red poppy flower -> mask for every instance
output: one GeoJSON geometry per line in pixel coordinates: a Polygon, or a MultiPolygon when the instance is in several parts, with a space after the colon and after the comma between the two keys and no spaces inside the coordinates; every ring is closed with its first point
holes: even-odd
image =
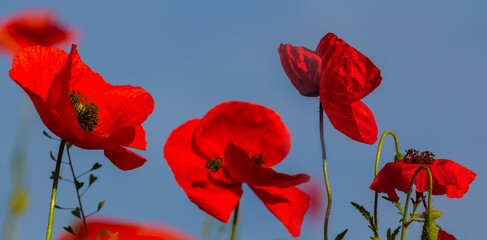
{"type": "Polygon", "coordinates": [[[38,45],[51,46],[58,44],[72,42],[76,35],[75,30],[61,25],[55,14],[49,10],[39,9],[34,9],[30,10],[22,11],[3,18],[3,19],[0,23],[0,47],[6,48],[13,53],[16,53],[26,47],[38,45]]]}
{"type": "Polygon", "coordinates": [[[26,48],[15,56],[9,75],[30,97],[41,119],[49,130],[69,143],[85,149],[104,149],[105,156],[120,169],[129,170],[141,166],[147,160],[124,147],[146,150],[145,131],[141,125],[152,111],[154,107],[154,102],[150,94],[141,88],[128,85],[116,86],[107,83],[99,74],[94,72],[81,61],[75,45],[73,45],[69,54],[60,49],[38,46],[26,48]]]}
{"type": "MultiPolygon", "coordinates": [[[[433,195],[442,195],[446,194],[448,198],[461,198],[464,194],[468,192],[470,183],[475,179],[476,174],[470,170],[450,160],[442,159],[434,159],[431,157],[425,161],[418,163],[411,162],[408,156],[412,150],[409,150],[404,160],[396,162],[390,162],[385,165],[374,180],[369,188],[377,192],[387,193],[389,198],[397,201],[399,198],[396,193],[395,189],[405,192],[407,192],[413,176],[417,169],[424,165],[430,169],[433,179],[433,195]]],[[[429,191],[429,184],[428,175],[426,171],[420,171],[416,177],[415,181],[416,191],[421,192],[429,191]]],[[[413,150],[417,154],[417,151],[413,150]]]]}
{"type": "Polygon", "coordinates": [[[339,131],[355,141],[371,144],[376,143],[378,131],[373,114],[361,100],[379,86],[382,80],[379,69],[364,55],[333,34],[329,33],[323,37],[315,52],[304,47],[295,47],[289,44],[281,44],[278,50],[283,68],[293,84],[302,95],[312,97],[320,96],[320,100],[324,110],[333,126],[339,131]]]}
{"type": "Polygon", "coordinates": [[[243,102],[225,102],[213,108],[201,119],[191,119],[173,131],[168,138],[164,148],[164,156],[175,176],[176,180],[188,196],[199,208],[223,222],[228,222],[230,216],[239,201],[242,194],[241,184],[246,183],[262,201],[267,208],[280,220],[294,237],[299,236],[303,217],[308,207],[309,196],[295,186],[308,181],[310,177],[304,174],[288,175],[274,171],[271,167],[281,162],[288,153],[290,148],[290,133],[278,115],[270,109],[259,105],[243,102]]]}
{"type": "Polygon", "coordinates": [[[456,238],[452,235],[440,229],[438,231],[438,236],[437,240],[456,240],[456,238]]]}
{"type": "MultiPolygon", "coordinates": [[[[88,236],[88,240],[196,240],[197,238],[186,233],[163,224],[157,223],[144,223],[144,224],[132,222],[126,222],[118,220],[105,218],[101,219],[87,220],[88,236]]],[[[82,236],[78,236],[67,232],[60,234],[57,238],[57,240],[87,240],[84,236],[84,227],[82,222],[78,222],[73,228],[74,232],[82,236]]]]}

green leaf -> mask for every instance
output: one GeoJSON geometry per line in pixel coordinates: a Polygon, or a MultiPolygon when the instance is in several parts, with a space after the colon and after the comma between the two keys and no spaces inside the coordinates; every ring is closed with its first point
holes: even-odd
{"type": "Polygon", "coordinates": [[[80,214],[80,209],[78,206],[75,210],[71,211],[72,214],[77,217],[81,219],[80,214]]]}
{"type": "Polygon", "coordinates": [[[401,227],[402,226],[398,226],[394,231],[392,235],[391,236],[391,240],[395,240],[397,237],[400,231],[401,227]]]}
{"type": "Polygon", "coordinates": [[[57,205],[55,205],[55,208],[60,209],[65,209],[57,205]]]}
{"type": "Polygon", "coordinates": [[[370,239],[375,240],[383,240],[381,238],[377,237],[373,237],[369,236],[370,239]]]}
{"type": "Polygon", "coordinates": [[[57,161],[52,152],[51,150],[50,153],[50,158],[54,161],[56,162],[57,161]]]}
{"type": "Polygon", "coordinates": [[[363,206],[353,202],[350,203],[365,217],[365,218],[369,223],[369,228],[373,231],[374,235],[374,237],[379,237],[378,230],[377,232],[377,227],[375,224],[371,215],[363,206]]]}
{"type": "Polygon", "coordinates": [[[52,139],[53,137],[49,135],[46,131],[43,131],[44,136],[48,137],[48,138],[52,139]]]}
{"type": "Polygon", "coordinates": [[[345,230],[341,233],[336,236],[335,240],[342,240],[348,231],[348,229],[345,230]]]}
{"type": "Polygon", "coordinates": [[[73,230],[71,226],[67,226],[69,227],[63,227],[66,231],[74,235],[76,235],[73,230]]]}
{"type": "Polygon", "coordinates": [[[90,171],[92,171],[100,168],[101,167],[103,166],[97,162],[92,166],[92,167],[90,171]]]}
{"type": "Polygon", "coordinates": [[[403,216],[403,210],[401,204],[399,202],[392,199],[388,198],[384,196],[382,198],[394,204],[399,211],[398,214],[401,214],[399,215],[403,216]]]}
{"type": "Polygon", "coordinates": [[[78,182],[76,179],[75,181],[75,185],[77,190],[81,189],[83,187],[84,183],[85,182],[78,182]]]}
{"type": "Polygon", "coordinates": [[[89,181],[89,186],[91,186],[98,178],[92,174],[90,174],[89,181]]]}
{"type": "Polygon", "coordinates": [[[101,201],[100,201],[98,205],[97,212],[101,210],[101,209],[104,205],[105,204],[105,200],[101,201]]]}

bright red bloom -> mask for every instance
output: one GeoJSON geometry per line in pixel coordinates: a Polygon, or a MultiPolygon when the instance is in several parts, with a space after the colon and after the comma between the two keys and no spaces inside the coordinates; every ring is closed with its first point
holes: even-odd
{"type": "Polygon", "coordinates": [[[333,126],[339,131],[355,141],[371,144],[376,143],[378,131],[373,114],[361,100],[379,86],[382,80],[379,69],[364,55],[333,34],[329,33],[323,37],[315,52],[304,47],[295,47],[289,44],[281,44],[278,50],[283,68],[293,84],[302,95],[312,97],[320,96],[320,100],[324,110],[333,126]]]}
{"type": "Polygon", "coordinates": [[[38,45],[51,46],[58,44],[72,42],[74,39],[76,34],[74,29],[62,26],[54,13],[48,10],[40,9],[34,9],[30,10],[24,10],[3,18],[0,23],[0,48],[2,47],[7,49],[14,54],[26,47],[38,45]]]}
{"type": "MultiPolygon", "coordinates": [[[[429,168],[432,174],[433,180],[433,195],[442,195],[446,194],[448,198],[461,198],[464,194],[468,192],[470,183],[475,179],[476,174],[470,170],[450,160],[442,159],[435,159],[429,164],[406,163],[402,160],[397,162],[390,162],[385,165],[374,180],[369,188],[377,192],[387,193],[389,198],[397,201],[399,198],[396,193],[395,189],[405,192],[407,192],[413,176],[417,169],[423,165],[429,168]]],[[[420,171],[416,177],[415,181],[416,191],[421,192],[429,191],[429,184],[428,175],[426,171],[420,171]]]]}
{"type": "Polygon", "coordinates": [[[456,240],[456,238],[452,235],[440,229],[438,231],[438,235],[437,240],[456,240]]]}
{"type": "Polygon", "coordinates": [[[173,131],[168,138],[164,147],[164,157],[174,173],[176,180],[188,196],[199,208],[223,222],[228,222],[230,216],[240,199],[242,192],[241,184],[246,183],[262,201],[267,208],[283,223],[293,237],[299,236],[303,218],[308,207],[309,196],[294,186],[309,181],[309,176],[302,174],[291,175],[275,172],[271,167],[281,162],[290,150],[290,133],[278,115],[270,109],[259,105],[243,102],[225,102],[213,108],[201,119],[191,119],[173,131]]]}
{"type": "Polygon", "coordinates": [[[145,150],[146,146],[145,133],[142,124],[153,110],[154,102],[150,94],[140,87],[134,87],[129,85],[115,86],[108,83],[98,74],[94,72],[86,65],[81,60],[74,44],[69,54],[60,49],[38,46],[26,48],[15,56],[9,75],[30,97],[41,119],[49,130],[69,143],[85,149],[104,149],[105,156],[120,169],[125,170],[136,168],[144,164],[146,160],[137,154],[124,147],[128,147],[145,150]]]}
{"type": "MultiPolygon", "coordinates": [[[[163,224],[157,223],[144,223],[144,224],[132,222],[128,222],[112,219],[103,218],[105,219],[101,219],[87,220],[88,236],[88,240],[194,240],[199,239],[186,233],[163,224]]],[[[77,236],[67,232],[64,232],[57,237],[57,240],[87,240],[84,236],[84,227],[82,222],[78,222],[73,228],[74,232],[83,236],[77,236]]]]}

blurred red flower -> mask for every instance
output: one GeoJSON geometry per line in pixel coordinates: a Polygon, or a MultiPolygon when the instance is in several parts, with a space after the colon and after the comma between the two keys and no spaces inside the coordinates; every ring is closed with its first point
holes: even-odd
{"type": "Polygon", "coordinates": [[[36,45],[51,46],[74,41],[76,33],[74,29],[67,27],[61,25],[54,12],[43,9],[32,9],[18,12],[5,17],[0,22],[0,48],[4,48],[12,53],[16,53],[22,50],[23,48],[36,45]]]}
{"type": "Polygon", "coordinates": [[[290,133],[278,115],[270,109],[256,104],[235,101],[222,103],[213,108],[201,119],[192,119],[181,125],[170,134],[164,147],[164,157],[171,168],[179,185],[185,192],[191,201],[196,204],[199,208],[223,222],[228,222],[230,216],[240,199],[242,192],[241,184],[246,183],[262,201],[267,208],[283,223],[293,237],[299,236],[304,215],[309,205],[309,196],[295,186],[308,181],[310,177],[304,174],[288,175],[274,171],[271,167],[282,161],[290,150],[290,133]]]}
{"type": "Polygon", "coordinates": [[[456,240],[456,238],[452,235],[440,229],[439,231],[438,229],[438,236],[437,240],[456,240]]]}
{"type": "MultiPolygon", "coordinates": [[[[113,219],[103,218],[91,220],[87,220],[88,236],[88,240],[195,240],[199,238],[194,237],[189,234],[176,229],[169,226],[158,223],[143,223],[127,222],[113,219]]],[[[57,240],[86,240],[84,233],[84,227],[82,222],[78,222],[73,228],[74,232],[82,236],[78,236],[67,232],[60,234],[57,238],[57,240]]]]}
{"type": "Polygon", "coordinates": [[[49,130],[69,143],[85,149],[104,149],[105,156],[120,169],[125,170],[136,168],[144,164],[146,160],[137,154],[124,147],[128,147],[145,150],[146,146],[145,133],[142,124],[154,109],[154,102],[150,94],[140,87],[134,87],[129,85],[115,86],[108,83],[98,74],[94,72],[86,65],[81,60],[74,44],[69,54],[60,49],[40,46],[26,48],[15,56],[9,75],[30,97],[41,119],[49,130]]]}
{"type": "Polygon", "coordinates": [[[382,80],[379,69],[364,55],[330,32],[323,37],[315,52],[304,47],[295,47],[289,44],[281,44],[278,50],[283,68],[293,84],[302,95],[312,97],[320,96],[320,100],[324,110],[333,126],[339,131],[355,141],[371,144],[376,143],[378,131],[373,114],[361,100],[379,86],[382,80]]]}
{"type": "MultiPolygon", "coordinates": [[[[412,160],[410,150],[403,160],[396,162],[390,162],[385,165],[374,180],[369,188],[377,192],[387,193],[389,198],[397,201],[399,198],[395,190],[396,189],[407,193],[413,176],[417,169],[423,165],[429,168],[432,174],[433,180],[433,195],[442,195],[446,194],[448,198],[461,198],[464,194],[468,192],[470,183],[475,179],[476,174],[470,170],[450,160],[429,158],[420,162],[412,160]]],[[[420,171],[415,180],[416,192],[424,192],[429,190],[429,184],[428,175],[426,171],[420,171]]]]}

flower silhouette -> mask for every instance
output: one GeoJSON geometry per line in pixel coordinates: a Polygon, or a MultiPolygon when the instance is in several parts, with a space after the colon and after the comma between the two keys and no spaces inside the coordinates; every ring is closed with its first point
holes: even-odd
{"type": "Polygon", "coordinates": [[[213,108],[201,119],[191,119],[177,128],[170,134],[164,147],[164,157],[171,168],[179,185],[185,192],[191,201],[196,204],[199,208],[223,222],[228,222],[230,216],[240,199],[242,192],[241,184],[246,183],[262,201],[267,208],[279,219],[294,237],[299,236],[303,217],[308,207],[309,196],[295,186],[308,181],[310,177],[304,174],[288,175],[274,171],[271,167],[281,162],[290,150],[290,133],[278,115],[270,109],[259,105],[243,102],[225,102],[213,108]]]}
{"type": "Polygon", "coordinates": [[[26,48],[15,56],[9,75],[28,95],[32,101],[42,121],[50,131],[69,143],[85,149],[103,149],[106,157],[121,170],[129,170],[143,165],[146,160],[137,154],[124,147],[129,147],[142,150],[146,149],[145,133],[142,124],[154,109],[154,102],[150,94],[141,88],[128,85],[116,86],[106,82],[99,74],[94,72],[81,61],[75,45],[73,45],[69,54],[60,49],[49,47],[38,46],[26,48]]]}
{"type": "Polygon", "coordinates": [[[305,47],[295,47],[289,44],[281,44],[278,50],[283,68],[292,83],[302,95],[310,97],[319,97],[323,108],[333,126],[339,131],[355,141],[371,144],[376,143],[378,131],[373,114],[361,100],[379,86],[382,80],[379,69],[364,55],[331,32],[323,37],[315,52],[305,47]]]}

